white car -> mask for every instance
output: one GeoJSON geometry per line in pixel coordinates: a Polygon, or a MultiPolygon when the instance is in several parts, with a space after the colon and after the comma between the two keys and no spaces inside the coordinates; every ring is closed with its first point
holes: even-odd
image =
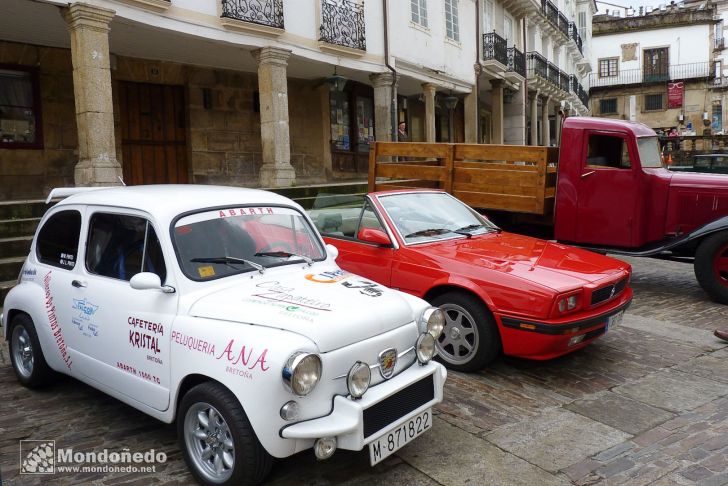
{"type": "Polygon", "coordinates": [[[167,185],[55,191],[55,196],[73,194],[52,207],[42,219],[17,283],[5,300],[2,322],[15,372],[20,382],[30,388],[47,383],[53,371],[68,374],[162,421],[176,422],[180,447],[195,478],[206,484],[260,483],[271,469],[272,458],[283,458],[312,447],[319,460],[330,457],[337,449],[360,450],[368,445],[371,463],[375,464],[432,426],[432,406],[442,400],[446,370],[432,359],[444,321],[442,312],[419,299],[384,287],[342,270],[335,263],[337,248],[325,244],[300,206],[285,197],[264,191],[225,187],[167,185]]]}

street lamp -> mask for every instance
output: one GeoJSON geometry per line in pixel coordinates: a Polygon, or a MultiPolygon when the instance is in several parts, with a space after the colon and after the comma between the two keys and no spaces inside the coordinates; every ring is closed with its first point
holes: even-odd
{"type": "Polygon", "coordinates": [[[454,111],[456,107],[459,100],[458,97],[453,95],[451,90],[449,97],[448,95],[444,99],[445,106],[448,111],[449,115],[449,142],[454,144],[454,111]]]}
{"type": "Polygon", "coordinates": [[[347,79],[343,76],[337,74],[337,68],[335,65],[333,75],[329,76],[325,78],[325,82],[330,85],[330,91],[343,92],[347,79]]]}

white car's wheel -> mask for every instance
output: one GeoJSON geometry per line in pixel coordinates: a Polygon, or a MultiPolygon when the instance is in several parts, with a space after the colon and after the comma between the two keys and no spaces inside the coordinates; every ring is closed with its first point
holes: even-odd
{"type": "Polygon", "coordinates": [[[19,314],[13,318],[10,324],[9,345],[10,356],[13,368],[20,383],[30,388],[38,387],[46,384],[52,376],[52,371],[46,363],[32,320],[26,314],[19,314]]]}
{"type": "Polygon", "coordinates": [[[270,471],[272,459],[259,442],[244,412],[234,395],[228,390],[217,383],[207,382],[194,387],[184,396],[180,404],[178,418],[178,439],[186,461],[194,476],[203,484],[226,485],[250,485],[260,483],[270,471]]]}

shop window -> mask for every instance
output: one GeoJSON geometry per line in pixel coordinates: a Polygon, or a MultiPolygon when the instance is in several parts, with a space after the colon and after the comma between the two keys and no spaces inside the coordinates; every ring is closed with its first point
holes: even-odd
{"type": "Polygon", "coordinates": [[[617,114],[617,98],[611,98],[607,99],[600,99],[600,114],[617,114]]]}
{"type": "Polygon", "coordinates": [[[36,69],[14,66],[0,65],[0,148],[42,148],[38,80],[36,69]]]}
{"type": "Polygon", "coordinates": [[[370,144],[374,142],[375,136],[373,92],[371,87],[352,81],[348,81],[343,91],[330,91],[330,121],[332,160],[334,169],[346,172],[368,172],[368,156],[370,144]]]}
{"type": "Polygon", "coordinates": [[[722,103],[719,101],[713,102],[712,107],[711,129],[715,132],[722,132],[723,128],[722,127],[722,103]]]}
{"type": "Polygon", "coordinates": [[[651,111],[664,110],[664,97],[662,93],[655,94],[646,94],[644,98],[644,111],[651,111]]]}

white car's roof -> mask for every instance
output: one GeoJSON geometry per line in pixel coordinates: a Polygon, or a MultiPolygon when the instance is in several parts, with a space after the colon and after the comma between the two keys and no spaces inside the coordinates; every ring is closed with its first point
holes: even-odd
{"type": "Polygon", "coordinates": [[[249,205],[285,205],[300,208],[298,204],[287,198],[275,193],[261,190],[233,187],[205,185],[144,185],[102,189],[79,193],[68,197],[59,202],[58,206],[74,204],[119,207],[146,211],[158,218],[169,220],[182,213],[207,208],[249,205]]]}

